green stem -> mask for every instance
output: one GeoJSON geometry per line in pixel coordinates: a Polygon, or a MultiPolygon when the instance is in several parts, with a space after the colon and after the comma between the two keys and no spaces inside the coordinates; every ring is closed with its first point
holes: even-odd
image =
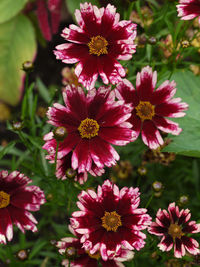
{"type": "Polygon", "coordinates": [[[145,207],[146,208],[149,206],[154,196],[154,194],[152,194],[147,203],[145,207]]]}
{"type": "Polygon", "coordinates": [[[58,151],[59,145],[59,141],[57,141],[56,149],[55,162],[55,172],[56,174],[57,161],[58,151]]]}

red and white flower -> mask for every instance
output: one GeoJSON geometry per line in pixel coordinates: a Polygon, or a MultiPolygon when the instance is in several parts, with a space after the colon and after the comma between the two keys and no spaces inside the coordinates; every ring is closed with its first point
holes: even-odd
{"type": "Polygon", "coordinates": [[[66,256],[66,257],[67,258],[62,261],[62,265],[68,267],[69,265],[69,260],[67,259],[70,259],[70,266],[73,267],[78,267],[76,266],[83,267],[98,267],[98,261],[100,260],[102,267],[124,267],[123,261],[128,261],[132,259],[134,255],[135,254],[131,251],[126,249],[122,249],[119,255],[116,254],[112,259],[108,259],[107,261],[104,261],[101,257],[100,253],[98,251],[94,254],[89,254],[91,253],[83,248],[79,238],[77,234],[72,231],[73,233],[76,237],[72,238],[73,237],[66,237],[61,239],[61,241],[58,241],[56,245],[59,249],[59,253],[66,256]]]}
{"type": "Polygon", "coordinates": [[[199,24],[200,22],[200,0],[179,0],[179,4],[175,7],[177,7],[178,15],[179,18],[180,16],[182,20],[190,20],[198,16],[199,16],[199,24]]]}
{"type": "Polygon", "coordinates": [[[157,246],[163,251],[170,251],[174,247],[174,257],[180,258],[184,256],[187,250],[190,254],[197,255],[200,251],[198,242],[192,238],[187,236],[187,234],[196,233],[200,233],[200,224],[198,224],[194,221],[189,221],[191,216],[189,209],[182,209],[180,212],[178,206],[175,206],[175,203],[170,203],[168,209],[168,211],[159,209],[156,216],[156,222],[152,222],[148,231],[152,234],[162,237],[161,241],[157,246]]]}
{"type": "Polygon", "coordinates": [[[0,243],[6,244],[6,237],[9,242],[13,237],[13,224],[15,224],[24,234],[25,230],[30,230],[34,232],[37,231],[37,226],[36,228],[37,221],[29,211],[36,211],[40,209],[40,205],[45,203],[45,197],[43,191],[38,187],[33,185],[27,186],[28,183],[32,182],[29,178],[22,174],[17,171],[13,171],[9,175],[7,171],[1,171],[0,174],[0,243]]]}
{"type": "Polygon", "coordinates": [[[94,190],[82,191],[79,195],[77,205],[79,207],[80,211],[73,212],[71,220],[71,225],[75,232],[81,235],[80,241],[85,249],[91,254],[94,254],[100,251],[101,256],[105,261],[121,253],[122,248],[130,250],[139,250],[144,246],[146,235],[140,231],[147,228],[151,221],[151,217],[147,214],[146,215],[147,210],[142,208],[138,208],[140,201],[139,192],[139,188],[129,188],[125,187],[120,190],[117,186],[112,184],[109,180],[106,180],[102,186],[98,186],[97,194],[94,190]]]}
{"type": "Polygon", "coordinates": [[[133,86],[129,81],[125,79],[117,85],[115,91],[117,96],[119,100],[123,100],[127,103],[132,104],[134,108],[132,112],[132,117],[128,120],[133,124],[133,129],[138,137],[141,131],[142,141],[151,149],[155,149],[164,143],[159,131],[160,130],[164,132],[173,134],[174,135],[179,135],[182,130],[178,124],[165,118],[166,117],[176,118],[178,117],[182,117],[186,114],[182,111],[187,110],[188,106],[186,103],[181,102],[181,98],[173,98],[176,92],[176,85],[174,81],[170,82],[168,80],[164,82],[155,90],[157,79],[157,71],[152,72],[152,68],[148,66],[142,69],[141,73],[137,73],[136,84],[136,90],[133,86]]]}
{"type": "MultiPolygon", "coordinates": [[[[96,89],[90,90],[86,96],[82,88],[69,85],[63,93],[64,100],[66,106],[57,103],[47,111],[47,115],[49,119],[49,123],[57,127],[65,127],[68,133],[63,142],[59,142],[58,152],[57,156],[58,160],[62,159],[72,151],[71,162],[71,167],[79,173],[83,173],[87,171],[92,171],[99,175],[98,172],[105,166],[111,167],[111,166],[116,164],[116,160],[119,160],[119,156],[115,149],[111,145],[111,144],[123,146],[133,140],[134,132],[130,129],[132,125],[126,121],[131,115],[132,108],[128,105],[124,104],[124,101],[115,101],[115,97],[114,92],[110,91],[110,88],[100,87],[97,91],[96,89]]],[[[55,154],[56,141],[53,137],[53,133],[49,133],[45,138],[47,140],[43,148],[48,150],[52,150],[51,154],[55,154]]]]}
{"type": "Polygon", "coordinates": [[[111,83],[114,84],[118,83],[126,74],[124,69],[120,63],[116,60],[129,60],[136,51],[136,46],[134,43],[136,36],[136,24],[134,24],[130,21],[125,20],[119,21],[120,17],[114,6],[108,4],[106,8],[102,7],[100,9],[87,2],[80,5],[80,10],[75,10],[75,16],[79,27],[73,24],[63,30],[62,36],[69,42],[57,46],[54,52],[57,58],[68,64],[78,63],[75,69],[75,73],[78,77],[78,81],[84,85],[88,89],[94,88],[98,75],[100,75],[105,84],[111,83]]]}

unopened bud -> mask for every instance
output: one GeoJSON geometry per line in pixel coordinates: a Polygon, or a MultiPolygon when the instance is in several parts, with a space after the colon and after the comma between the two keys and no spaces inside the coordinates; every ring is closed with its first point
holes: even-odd
{"type": "Polygon", "coordinates": [[[33,71],[34,67],[33,63],[30,61],[25,61],[22,66],[22,67],[24,71],[29,73],[33,71]]]}
{"type": "Polygon", "coordinates": [[[27,259],[28,257],[28,252],[25,250],[21,250],[19,251],[18,251],[16,255],[19,260],[23,261],[27,259]]]}
{"type": "Polygon", "coordinates": [[[147,174],[147,168],[143,166],[140,166],[140,168],[139,166],[137,170],[140,175],[143,176],[147,174]]]}
{"type": "Polygon", "coordinates": [[[182,206],[186,205],[189,201],[189,200],[188,196],[184,195],[180,196],[180,197],[178,202],[180,206],[182,206]]]}
{"type": "Polygon", "coordinates": [[[16,121],[12,123],[12,126],[13,130],[18,131],[20,131],[23,127],[23,123],[20,121],[16,121]]]}
{"type": "Polygon", "coordinates": [[[55,128],[53,132],[54,134],[54,138],[58,141],[63,141],[67,135],[67,131],[65,127],[62,126],[60,127],[55,128]]]}
{"type": "Polygon", "coordinates": [[[161,182],[157,181],[155,181],[152,185],[153,190],[156,192],[160,192],[163,188],[163,184],[161,182]]]}
{"type": "Polygon", "coordinates": [[[186,48],[190,46],[190,44],[188,40],[184,40],[181,42],[181,46],[184,48],[186,48]]]}
{"type": "Polygon", "coordinates": [[[149,37],[148,39],[148,43],[152,45],[155,45],[157,43],[157,39],[156,38],[152,36],[153,37],[149,37]]]}
{"type": "Polygon", "coordinates": [[[66,171],[66,174],[67,178],[76,178],[74,177],[78,174],[77,173],[74,169],[70,168],[69,167],[66,171]]]}
{"type": "Polygon", "coordinates": [[[154,197],[157,197],[158,198],[162,196],[162,191],[158,191],[160,192],[154,192],[154,197]]]}
{"type": "Polygon", "coordinates": [[[69,258],[74,257],[76,253],[76,249],[73,247],[69,247],[65,249],[67,250],[65,252],[67,257],[69,258]]]}

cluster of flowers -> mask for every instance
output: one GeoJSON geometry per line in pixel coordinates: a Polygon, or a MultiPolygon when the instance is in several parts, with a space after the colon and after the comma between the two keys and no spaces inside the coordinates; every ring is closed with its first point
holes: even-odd
{"type": "MultiPolygon", "coordinates": [[[[65,180],[69,175],[73,175],[75,182],[84,183],[87,179],[88,172],[94,176],[103,174],[105,166],[112,167],[120,157],[112,145],[123,146],[136,140],[141,132],[142,141],[151,149],[155,149],[164,144],[160,131],[177,135],[182,131],[179,125],[165,117],[175,118],[184,116],[188,105],[182,102],[180,98],[173,98],[176,92],[175,82],[164,81],[156,90],[157,73],[147,66],[137,73],[136,88],[126,79],[122,79],[126,74],[124,68],[117,60],[130,60],[136,49],[134,42],[136,35],[136,24],[125,20],[119,22],[119,16],[114,6],[108,4],[106,8],[98,8],[89,3],[83,3],[80,10],[76,10],[75,15],[79,26],[71,25],[64,29],[62,36],[70,42],[57,46],[55,53],[56,57],[66,63],[78,63],[75,70],[79,82],[89,90],[86,94],[81,86],[68,85],[63,92],[65,106],[57,103],[46,112],[50,123],[58,128],[44,136],[45,143],[43,147],[48,152],[47,159],[56,164],[56,177],[65,180]],[[94,87],[99,74],[104,84],[116,84],[115,90],[111,90],[111,86],[102,86],[96,89],[94,87]]],[[[174,247],[174,255],[179,258],[185,255],[186,251],[194,255],[199,253],[198,242],[186,234],[200,232],[200,225],[193,221],[189,222],[190,214],[188,209],[179,211],[178,207],[173,203],[169,204],[168,211],[159,209],[157,213],[156,222],[151,222],[151,217],[147,214],[147,210],[139,207],[140,200],[138,188],[130,188],[124,187],[120,190],[107,179],[102,186],[98,186],[97,194],[94,190],[82,191],[78,197],[77,205],[79,209],[72,214],[69,228],[75,237],[71,238],[67,237],[56,243],[60,253],[67,255],[68,259],[63,261],[63,265],[78,266],[98,266],[99,259],[103,266],[124,266],[121,262],[129,260],[134,256],[133,250],[139,250],[144,247],[146,235],[141,231],[148,229],[149,233],[162,237],[158,246],[163,251],[169,251],[174,247]]],[[[36,186],[26,186],[31,180],[24,175],[16,171],[10,173],[2,170],[0,177],[0,243],[6,243],[6,237],[9,242],[13,236],[13,222],[23,233],[25,229],[36,231],[37,222],[29,211],[39,210],[41,204],[45,203],[44,193],[36,186]]],[[[178,7],[179,14],[184,19],[190,19],[199,14],[199,0],[180,0],[178,7]]]]}

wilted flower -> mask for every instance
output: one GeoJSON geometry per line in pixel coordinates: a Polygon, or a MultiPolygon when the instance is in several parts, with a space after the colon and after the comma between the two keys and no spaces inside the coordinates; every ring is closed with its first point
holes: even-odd
{"type": "Polygon", "coordinates": [[[61,73],[62,75],[62,82],[64,86],[68,85],[68,84],[72,85],[72,84],[76,86],[76,87],[81,85],[78,81],[78,77],[75,75],[74,70],[73,68],[72,68],[67,67],[63,68],[61,73]]]}
{"type": "Polygon", "coordinates": [[[123,100],[127,103],[132,104],[134,108],[132,112],[132,116],[129,120],[133,125],[133,129],[136,133],[138,137],[141,131],[142,141],[151,149],[157,149],[159,146],[164,144],[163,138],[161,136],[159,130],[176,135],[179,135],[182,129],[178,125],[178,124],[165,118],[166,117],[181,117],[185,115],[183,111],[187,109],[188,105],[185,103],[181,102],[181,98],[173,98],[174,94],[176,93],[175,82],[166,81],[161,84],[158,89],[155,90],[157,79],[157,71],[152,72],[152,68],[148,66],[142,69],[141,73],[137,73],[136,84],[136,90],[133,86],[129,81],[125,79],[117,85],[115,91],[118,99],[123,100]]]}
{"type": "Polygon", "coordinates": [[[85,3],[80,5],[80,10],[75,10],[75,16],[79,27],[73,24],[63,30],[62,36],[70,43],[61,44],[57,46],[54,52],[57,58],[68,64],[71,64],[79,62],[75,69],[75,73],[78,78],[78,81],[84,85],[88,89],[94,88],[98,75],[100,75],[105,84],[111,83],[114,84],[118,83],[126,74],[124,69],[117,60],[129,60],[136,49],[134,42],[136,35],[136,25],[129,21],[124,20],[119,22],[120,15],[116,12],[116,8],[108,3],[107,8],[102,8],[100,9],[90,3],[85,3]]]}
{"type": "MultiPolygon", "coordinates": [[[[96,89],[90,90],[86,96],[82,88],[69,85],[63,93],[64,100],[66,106],[57,103],[47,111],[47,115],[49,119],[49,123],[57,127],[65,127],[68,134],[64,141],[59,143],[57,158],[59,161],[72,151],[71,162],[71,166],[74,170],[78,170],[78,173],[82,173],[93,170],[94,165],[101,169],[105,166],[111,167],[111,166],[116,164],[116,160],[119,160],[119,155],[111,145],[111,144],[123,146],[133,140],[134,132],[130,129],[132,125],[126,121],[131,115],[132,108],[128,105],[124,104],[124,101],[115,101],[115,97],[114,92],[110,92],[110,88],[100,87],[97,91],[96,89]]],[[[51,155],[50,159],[55,158],[56,149],[56,141],[53,137],[53,133],[49,133],[45,137],[46,144],[42,147],[49,151],[51,155]]]]}
{"type": "Polygon", "coordinates": [[[179,0],[179,4],[175,7],[177,7],[178,15],[179,18],[180,16],[182,20],[190,20],[198,16],[199,16],[199,24],[200,22],[200,1],[198,0],[179,0]]]}
{"type": "Polygon", "coordinates": [[[34,232],[37,231],[37,226],[36,228],[37,221],[29,211],[36,211],[40,209],[40,205],[45,203],[45,197],[43,191],[38,187],[33,185],[27,186],[28,183],[32,182],[29,178],[22,174],[17,171],[13,171],[9,175],[7,171],[1,171],[0,174],[0,226],[0,243],[6,244],[6,237],[10,241],[13,237],[13,228],[12,224],[14,224],[24,233],[25,229],[30,230],[34,232]]]}
{"type": "Polygon", "coordinates": [[[200,232],[200,224],[198,224],[194,221],[189,221],[191,215],[189,210],[187,209],[179,211],[178,206],[175,206],[175,203],[171,203],[168,208],[168,211],[159,209],[156,216],[157,216],[156,221],[151,223],[149,230],[150,233],[162,237],[162,239],[158,246],[162,251],[170,251],[174,247],[174,257],[180,258],[185,255],[187,249],[190,254],[197,255],[199,252],[199,248],[198,250],[199,245],[197,241],[192,238],[187,236],[187,234],[200,232]]]}
{"type": "Polygon", "coordinates": [[[142,208],[138,208],[140,201],[139,192],[139,188],[129,188],[125,187],[120,190],[114,183],[114,185],[107,179],[102,186],[98,186],[97,194],[94,190],[82,191],[78,197],[79,201],[77,205],[81,211],[74,211],[70,220],[75,232],[81,235],[80,241],[83,245],[82,247],[86,249],[90,254],[94,254],[99,251],[104,261],[105,260],[120,254],[122,249],[123,248],[131,250],[139,250],[144,247],[146,235],[140,231],[147,228],[151,221],[151,217],[146,212],[147,210],[142,208]]]}
{"type": "Polygon", "coordinates": [[[114,166],[113,165],[113,170],[116,175],[119,179],[127,179],[131,174],[133,170],[133,168],[130,161],[127,160],[123,161],[121,160],[119,163],[114,166]]]}

